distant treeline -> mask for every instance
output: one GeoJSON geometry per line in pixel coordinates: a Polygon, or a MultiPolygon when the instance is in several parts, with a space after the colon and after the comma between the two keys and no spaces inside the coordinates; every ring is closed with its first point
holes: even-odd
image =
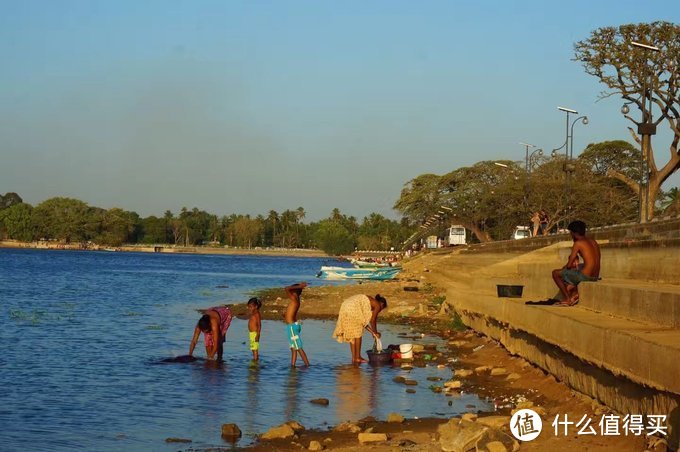
{"type": "Polygon", "coordinates": [[[117,246],[124,244],[173,244],[185,246],[208,245],[252,248],[260,247],[319,248],[330,254],[342,254],[351,252],[355,249],[388,250],[392,247],[400,249],[402,242],[415,230],[404,221],[400,222],[388,219],[379,214],[372,213],[359,222],[355,217],[342,214],[339,209],[333,209],[329,217],[318,222],[304,223],[305,211],[302,207],[281,212],[269,211],[267,215],[250,216],[237,214],[218,216],[196,208],[191,209],[183,208],[177,215],[167,210],[162,217],[150,216],[142,218],[136,213],[118,208],[104,209],[89,205],[77,199],[58,197],[50,198],[35,206],[23,202],[17,193],[8,193],[0,197],[0,238],[24,241],[55,240],[67,243],[92,242],[102,245],[117,246]]]}

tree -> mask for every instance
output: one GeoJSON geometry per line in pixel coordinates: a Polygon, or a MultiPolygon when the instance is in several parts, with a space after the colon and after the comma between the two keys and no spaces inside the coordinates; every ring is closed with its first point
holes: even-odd
{"type": "Polygon", "coordinates": [[[101,233],[97,240],[100,243],[112,246],[119,246],[124,243],[133,242],[133,238],[138,217],[136,213],[125,211],[119,208],[113,208],[103,213],[101,223],[101,233]]]}
{"type": "Polygon", "coordinates": [[[93,210],[89,208],[87,204],[79,200],[75,199],[59,197],[55,197],[42,202],[34,208],[32,217],[38,237],[51,238],[65,241],[65,242],[86,240],[94,238],[94,230],[96,230],[97,222],[93,215],[93,210]]]}
{"type": "Polygon", "coordinates": [[[330,219],[320,221],[315,236],[315,240],[318,247],[329,255],[338,255],[351,253],[354,249],[354,241],[348,230],[337,221],[330,219]]]}
{"type": "Polygon", "coordinates": [[[12,205],[19,204],[23,202],[22,198],[16,193],[13,192],[9,192],[4,195],[0,195],[0,210],[11,207],[12,205]]]}
{"type": "Polygon", "coordinates": [[[168,232],[168,221],[167,217],[161,218],[154,216],[145,217],[141,222],[141,233],[139,239],[140,243],[153,244],[158,244],[169,243],[170,238],[168,232]]]}
{"type": "Polygon", "coordinates": [[[437,211],[442,203],[441,197],[440,176],[433,174],[423,174],[407,182],[401,192],[400,197],[394,205],[394,209],[400,212],[413,225],[422,223],[428,216],[437,211]]]}
{"type": "Polygon", "coordinates": [[[16,203],[7,208],[0,210],[0,225],[4,226],[6,236],[11,239],[23,241],[31,241],[34,237],[34,229],[32,221],[32,213],[33,209],[31,205],[24,203],[16,203]]]}
{"type": "MultiPolygon", "coordinates": [[[[440,183],[441,189],[441,198],[442,203],[452,209],[452,220],[472,231],[482,243],[493,239],[493,230],[499,227],[498,219],[502,218],[511,224],[524,224],[521,220],[528,216],[526,174],[511,162],[504,162],[505,167],[497,165],[492,161],[481,161],[470,167],[463,167],[442,176],[440,183]]],[[[497,236],[505,236],[509,235],[509,231],[497,232],[497,236]]],[[[501,226],[504,230],[506,225],[501,226]]]]}
{"type": "MultiPolygon", "coordinates": [[[[646,200],[646,209],[642,209],[642,216],[646,210],[651,218],[654,214],[654,206],[662,184],[680,167],[679,145],[680,141],[680,72],[678,68],[680,60],[680,25],[658,21],[659,22],[622,25],[618,27],[603,27],[592,32],[589,38],[575,44],[575,60],[582,62],[585,72],[596,77],[608,88],[599,96],[603,98],[618,95],[647,113],[639,122],[626,114],[626,118],[639,128],[628,127],[630,132],[636,142],[641,145],[643,158],[648,164],[648,189],[649,195],[646,200]],[[660,168],[657,167],[650,139],[643,140],[638,134],[640,125],[652,120],[649,109],[643,106],[649,99],[656,108],[657,118],[653,122],[656,127],[665,121],[671,131],[673,137],[669,148],[670,153],[668,161],[660,168]],[[658,47],[660,52],[649,51],[631,45],[633,41],[658,47]]],[[[634,192],[639,192],[639,185],[637,181],[627,178],[616,170],[611,170],[610,175],[618,178],[628,184],[634,192]]],[[[646,217],[639,220],[646,221],[646,217]]]]}

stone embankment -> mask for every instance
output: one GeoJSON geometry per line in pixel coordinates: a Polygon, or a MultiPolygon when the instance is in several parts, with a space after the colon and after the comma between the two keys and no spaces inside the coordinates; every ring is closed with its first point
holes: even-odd
{"type": "Polygon", "coordinates": [[[671,219],[644,225],[631,225],[597,230],[592,233],[602,245],[602,281],[580,284],[580,304],[574,307],[526,306],[525,301],[556,297],[558,292],[551,278],[551,269],[563,267],[568,256],[572,241],[566,235],[478,245],[452,251],[433,253],[415,258],[410,265],[415,270],[419,266],[426,270],[429,280],[446,289],[446,305],[459,314],[466,325],[498,341],[509,350],[545,370],[574,389],[595,399],[622,414],[666,415],[670,447],[680,448],[680,271],[680,219],[671,219]],[[523,298],[498,298],[497,284],[524,285],[523,298]]]}

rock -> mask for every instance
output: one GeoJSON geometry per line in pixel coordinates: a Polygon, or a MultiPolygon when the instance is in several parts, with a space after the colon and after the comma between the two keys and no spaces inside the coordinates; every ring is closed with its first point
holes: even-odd
{"type": "Polygon", "coordinates": [[[331,443],[333,441],[332,438],[328,437],[326,438],[325,438],[323,442],[326,443],[331,443]]]}
{"type": "Polygon", "coordinates": [[[440,425],[437,430],[439,434],[439,444],[443,451],[452,452],[464,452],[475,447],[477,442],[488,428],[474,423],[462,421],[456,418],[452,418],[448,423],[440,425]]]}
{"type": "Polygon", "coordinates": [[[426,380],[431,381],[441,381],[442,379],[442,377],[431,376],[426,378],[428,379],[426,380]]]}
{"type": "Polygon", "coordinates": [[[466,413],[462,415],[462,420],[472,422],[476,421],[478,417],[478,415],[473,413],[466,413]]]}
{"type": "Polygon", "coordinates": [[[286,425],[290,426],[293,430],[293,431],[297,433],[297,432],[304,431],[305,429],[305,427],[298,422],[293,420],[291,421],[286,422],[286,425]]]}
{"type": "Polygon", "coordinates": [[[261,439],[264,440],[281,439],[290,438],[294,436],[295,432],[291,426],[287,424],[283,424],[277,427],[273,427],[261,436],[261,439]]]}
{"type": "Polygon", "coordinates": [[[458,389],[462,387],[462,383],[458,380],[451,380],[446,382],[445,381],[444,386],[445,388],[454,389],[458,389]]]}
{"type": "Polygon", "coordinates": [[[335,427],[332,431],[338,432],[342,432],[359,433],[362,429],[357,425],[351,422],[343,422],[335,427]]]}
{"type": "Polygon", "coordinates": [[[438,386],[431,385],[430,388],[434,393],[441,393],[443,391],[442,387],[438,386]]]}
{"type": "Polygon", "coordinates": [[[322,405],[327,406],[329,405],[329,400],[325,398],[318,398],[316,399],[312,399],[310,402],[314,404],[322,405]]]}
{"type": "Polygon", "coordinates": [[[235,424],[223,424],[221,428],[221,434],[223,437],[232,438],[239,438],[243,435],[239,427],[235,424]]]}
{"type": "Polygon", "coordinates": [[[382,442],[386,442],[388,438],[385,433],[359,433],[358,439],[361,444],[369,443],[382,442]]]}
{"type": "Polygon", "coordinates": [[[409,379],[404,381],[404,384],[408,386],[413,386],[418,385],[418,382],[415,380],[411,380],[409,379]]]}
{"type": "Polygon", "coordinates": [[[390,413],[387,418],[387,422],[390,423],[403,423],[405,419],[404,418],[403,416],[397,413],[390,413]]]}
{"type": "Polygon", "coordinates": [[[190,439],[178,438],[172,437],[168,437],[170,438],[166,438],[165,441],[167,443],[192,443],[192,440],[190,439]]]}
{"type": "Polygon", "coordinates": [[[531,401],[525,401],[518,403],[515,407],[517,410],[522,409],[534,408],[534,403],[531,401]]]}
{"type": "Polygon", "coordinates": [[[485,425],[492,428],[498,429],[505,428],[509,428],[511,417],[509,416],[486,416],[484,417],[479,417],[476,422],[480,424],[485,425]]]}
{"type": "Polygon", "coordinates": [[[396,383],[404,383],[406,380],[406,378],[402,376],[397,376],[393,378],[393,381],[396,383]]]}
{"type": "Polygon", "coordinates": [[[494,376],[499,376],[507,374],[507,370],[505,368],[499,367],[497,368],[493,368],[491,371],[491,375],[494,376]]]}
{"type": "Polygon", "coordinates": [[[503,451],[513,451],[519,449],[519,443],[509,435],[497,429],[489,428],[482,435],[478,440],[476,444],[476,451],[491,451],[496,450],[500,452],[503,451]]]}
{"type": "Polygon", "coordinates": [[[480,366],[475,368],[475,373],[480,374],[482,374],[487,372],[492,369],[491,368],[490,366],[480,366]]]}
{"type": "Polygon", "coordinates": [[[310,443],[308,449],[308,450],[313,451],[318,451],[323,450],[324,446],[319,442],[317,441],[310,441],[310,443]]]}
{"type": "Polygon", "coordinates": [[[414,344],[413,343],[412,348],[413,353],[419,353],[423,352],[425,348],[424,345],[418,344],[414,344]]]}
{"type": "Polygon", "coordinates": [[[417,393],[416,392],[416,390],[414,389],[408,388],[410,389],[406,389],[406,393],[413,394],[417,393]]]}
{"type": "Polygon", "coordinates": [[[459,340],[455,340],[453,341],[449,341],[449,343],[447,343],[451,346],[458,347],[463,347],[467,345],[467,341],[459,340]]]}
{"type": "Polygon", "coordinates": [[[435,344],[423,344],[425,350],[432,352],[436,352],[437,350],[437,345],[435,344]]]}
{"type": "Polygon", "coordinates": [[[477,451],[496,452],[508,452],[507,449],[503,443],[498,441],[493,441],[485,444],[483,449],[478,447],[476,449],[477,451]]]}
{"type": "Polygon", "coordinates": [[[521,379],[521,376],[519,374],[515,373],[512,373],[507,376],[506,380],[513,381],[513,380],[517,380],[521,379]]]}
{"type": "Polygon", "coordinates": [[[455,376],[464,378],[468,377],[473,374],[473,371],[465,369],[459,369],[454,372],[454,374],[455,376]]]}

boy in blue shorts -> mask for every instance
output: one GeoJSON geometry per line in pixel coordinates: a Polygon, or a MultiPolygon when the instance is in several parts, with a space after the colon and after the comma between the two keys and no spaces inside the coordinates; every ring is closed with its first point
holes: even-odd
{"type": "Polygon", "coordinates": [[[291,366],[295,368],[298,352],[307,368],[310,365],[306,354],[303,348],[302,340],[300,336],[301,330],[301,324],[297,319],[297,315],[300,305],[300,296],[303,290],[307,285],[306,281],[300,283],[285,287],[285,290],[291,300],[286,310],[284,318],[286,325],[285,325],[291,351],[291,366]]]}

